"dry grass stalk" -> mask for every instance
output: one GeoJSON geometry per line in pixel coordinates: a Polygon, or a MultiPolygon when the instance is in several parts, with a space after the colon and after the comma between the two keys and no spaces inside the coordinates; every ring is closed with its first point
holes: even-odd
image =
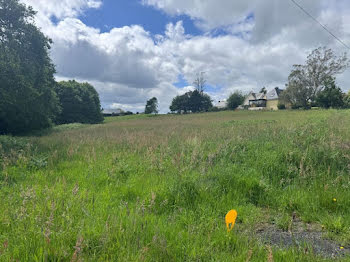
{"type": "Polygon", "coordinates": [[[268,252],[267,261],[270,262],[274,262],[273,252],[272,251],[271,246],[266,246],[268,252]]]}
{"type": "Polygon", "coordinates": [[[252,257],[253,251],[251,248],[248,252],[248,253],[247,257],[246,262],[249,262],[250,261],[252,257]]]}
{"type": "Polygon", "coordinates": [[[83,247],[82,249],[83,239],[84,241],[83,237],[79,237],[77,240],[76,245],[74,247],[75,251],[72,257],[71,262],[79,262],[81,261],[80,256],[82,252],[83,247]]]}

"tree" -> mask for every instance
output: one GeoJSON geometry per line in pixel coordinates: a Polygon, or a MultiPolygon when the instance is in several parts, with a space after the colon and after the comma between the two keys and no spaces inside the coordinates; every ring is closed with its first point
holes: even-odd
{"type": "Polygon", "coordinates": [[[310,103],[309,105],[310,97],[310,92],[311,90],[302,86],[295,82],[290,82],[287,86],[286,90],[281,94],[281,101],[285,104],[286,104],[290,103],[294,109],[299,108],[303,108],[305,109],[310,108],[310,103]]]}
{"type": "Polygon", "coordinates": [[[51,40],[44,36],[34,24],[35,11],[16,0],[0,0],[0,133],[6,133],[19,134],[34,130],[50,127],[60,109],[54,89],[55,82],[54,77],[55,69],[52,63],[48,52],[50,48],[51,40]]]}
{"type": "Polygon", "coordinates": [[[293,82],[295,85],[299,85],[307,89],[309,89],[308,94],[309,95],[308,99],[314,101],[319,92],[323,90],[324,84],[328,79],[333,78],[338,74],[342,74],[349,65],[346,53],[339,57],[335,55],[332,49],[327,49],[324,47],[315,49],[308,57],[305,65],[295,65],[289,77],[289,83],[293,82]]]}
{"type": "Polygon", "coordinates": [[[321,48],[317,48],[307,58],[306,65],[294,65],[291,74],[289,75],[287,88],[283,94],[283,99],[287,102],[291,103],[293,107],[300,107],[307,108],[316,101],[317,94],[323,90],[325,82],[339,74],[344,72],[349,65],[346,53],[339,57],[337,57],[331,49],[321,48]]]}
{"type": "Polygon", "coordinates": [[[151,113],[157,114],[158,112],[158,101],[156,97],[154,97],[147,101],[147,103],[145,109],[145,114],[153,114],[151,113]]]}
{"type": "Polygon", "coordinates": [[[206,80],[204,76],[204,73],[206,72],[202,72],[199,74],[197,74],[197,76],[194,82],[193,83],[194,87],[195,85],[196,90],[202,94],[203,94],[206,82],[206,80]]]}
{"type": "Polygon", "coordinates": [[[180,96],[176,96],[172,101],[172,103],[170,107],[171,112],[184,113],[188,113],[190,110],[190,103],[189,101],[191,92],[189,92],[185,94],[180,96]]]}
{"type": "Polygon", "coordinates": [[[196,90],[185,93],[184,95],[175,97],[172,102],[170,109],[173,112],[181,113],[184,112],[184,113],[191,112],[193,113],[202,112],[208,111],[212,106],[212,101],[209,95],[202,93],[201,93],[197,90],[196,90]]]}
{"type": "Polygon", "coordinates": [[[322,91],[318,93],[318,95],[316,99],[317,103],[320,107],[328,109],[329,108],[340,108],[344,107],[344,97],[345,95],[340,88],[336,86],[335,81],[333,78],[326,81],[325,86],[322,91]]]}
{"type": "Polygon", "coordinates": [[[344,100],[344,108],[350,108],[350,92],[349,90],[348,94],[344,95],[343,102],[344,100]]]}
{"type": "Polygon", "coordinates": [[[190,93],[189,100],[189,108],[193,113],[202,112],[208,111],[212,106],[212,102],[210,97],[206,94],[205,93],[201,93],[197,90],[194,90],[194,91],[190,93]]]}
{"type": "Polygon", "coordinates": [[[242,94],[242,93],[237,91],[230,95],[230,96],[227,101],[227,108],[234,110],[239,106],[243,104],[245,98],[242,94]]]}
{"type": "Polygon", "coordinates": [[[56,87],[56,91],[59,98],[60,103],[62,110],[58,116],[56,122],[57,124],[80,123],[87,123],[92,124],[101,123],[103,120],[103,116],[101,110],[100,100],[97,92],[93,86],[88,83],[79,83],[73,80],[69,81],[64,81],[57,83],[56,87]]]}

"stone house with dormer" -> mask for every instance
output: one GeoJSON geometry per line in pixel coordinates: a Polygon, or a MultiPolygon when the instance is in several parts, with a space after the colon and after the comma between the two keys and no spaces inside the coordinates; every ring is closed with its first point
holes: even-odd
{"type": "Polygon", "coordinates": [[[257,93],[251,92],[246,98],[243,104],[243,107],[249,110],[278,110],[278,105],[280,101],[280,97],[283,91],[283,90],[277,87],[270,91],[265,94],[266,93],[257,93]]]}

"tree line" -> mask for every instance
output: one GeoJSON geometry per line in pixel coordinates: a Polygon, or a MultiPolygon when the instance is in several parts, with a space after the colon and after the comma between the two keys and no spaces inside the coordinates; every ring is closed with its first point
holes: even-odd
{"type": "Polygon", "coordinates": [[[55,67],[50,58],[49,53],[52,41],[43,34],[34,22],[35,11],[16,0],[0,0],[0,134],[19,134],[50,127],[54,124],[59,124],[76,122],[87,123],[98,123],[103,121],[99,97],[94,87],[87,83],[80,83],[73,81],[56,83],[54,76],[55,67]]]}
{"type": "MultiPolygon", "coordinates": [[[[55,124],[64,124],[76,122],[85,123],[99,123],[103,121],[99,96],[94,87],[87,83],[79,83],[73,80],[56,83],[54,76],[55,67],[50,58],[49,53],[52,41],[43,34],[34,22],[35,11],[16,0],[0,0],[0,134],[19,134],[50,127],[55,124]]],[[[345,95],[336,82],[336,76],[345,71],[349,64],[346,54],[337,57],[331,49],[318,48],[309,55],[304,65],[294,65],[286,86],[286,90],[282,93],[280,109],[289,105],[293,108],[309,108],[316,106],[327,108],[350,108],[350,93],[345,95]]],[[[195,90],[175,97],[170,106],[170,111],[176,113],[193,113],[219,110],[213,106],[211,97],[204,92],[206,81],[202,72],[194,81],[195,90]]],[[[245,96],[238,91],[230,95],[227,101],[227,109],[235,109],[244,102],[245,96]]],[[[147,102],[145,109],[145,114],[158,113],[158,99],[154,97],[147,102]]]]}

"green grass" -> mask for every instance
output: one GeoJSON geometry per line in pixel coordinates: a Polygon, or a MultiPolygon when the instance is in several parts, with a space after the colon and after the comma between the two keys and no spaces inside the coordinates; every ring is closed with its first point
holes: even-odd
{"type": "MultiPolygon", "coordinates": [[[[47,136],[18,138],[0,136],[0,261],[248,261],[267,261],[270,252],[268,247],[257,241],[254,235],[255,229],[267,224],[274,224],[279,228],[286,230],[293,213],[303,221],[324,227],[325,235],[344,246],[350,245],[350,111],[314,111],[249,112],[224,112],[203,114],[148,117],[144,115],[110,118],[103,125],[72,125],[58,128],[47,136]],[[238,209],[238,220],[234,230],[227,234],[223,216],[231,209],[238,209]]],[[[327,259],[293,248],[272,247],[273,261],[322,261],[327,259]]]]}

